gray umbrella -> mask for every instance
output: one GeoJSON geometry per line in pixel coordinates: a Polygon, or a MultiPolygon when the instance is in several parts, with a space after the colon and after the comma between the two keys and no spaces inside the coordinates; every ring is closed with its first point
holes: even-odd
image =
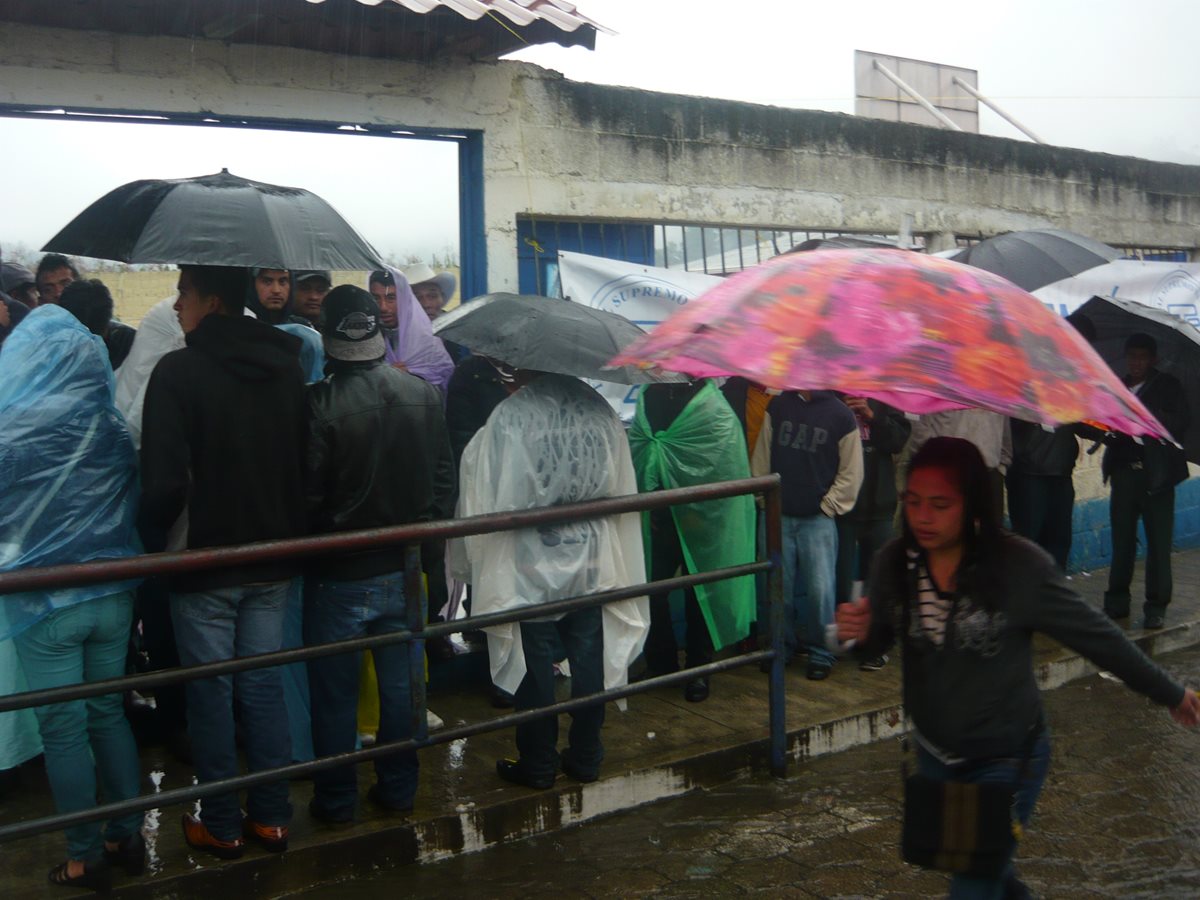
{"type": "Polygon", "coordinates": [[[482,296],[435,320],[432,331],[439,337],[465,346],[473,352],[517,368],[571,375],[591,380],[633,384],[686,379],[659,376],[633,366],[605,369],[606,364],[630,343],[645,334],[641,328],[620,316],[571,301],[538,296],[496,293],[482,296]]]}
{"type": "Polygon", "coordinates": [[[1096,296],[1077,309],[1071,317],[1084,316],[1097,328],[1093,346],[1102,358],[1119,374],[1125,374],[1125,342],[1130,335],[1140,332],[1152,336],[1157,343],[1158,369],[1174,376],[1181,382],[1190,413],[1190,424],[1186,434],[1173,436],[1181,443],[1190,462],[1200,463],[1200,331],[1190,323],[1164,310],[1127,300],[1096,296]]]}
{"type": "Polygon", "coordinates": [[[290,269],[378,269],[381,257],[325,200],[306,190],[250,181],[223,170],[220,174],[184,179],[135,181],[117,188],[90,205],[48,242],[43,251],[136,263],[216,265],[290,269]]]}
{"type": "Polygon", "coordinates": [[[1111,261],[1121,256],[1120,252],[1106,244],[1069,231],[1052,229],[1035,229],[1008,233],[989,238],[950,258],[998,274],[1029,292],[1111,261]]]}

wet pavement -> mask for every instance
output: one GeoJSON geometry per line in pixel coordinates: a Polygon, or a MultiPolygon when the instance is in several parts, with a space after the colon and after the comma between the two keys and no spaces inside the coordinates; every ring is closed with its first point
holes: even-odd
{"type": "MultiPolygon", "coordinates": [[[[413,817],[400,817],[375,810],[363,799],[356,824],[335,830],[316,823],[306,814],[312,784],[293,781],[291,850],[277,856],[252,847],[240,861],[226,864],[194,853],[183,844],[178,823],[183,807],[165,808],[148,816],[146,834],[155,851],[151,869],[142,879],[117,878],[116,892],[125,897],[192,897],[226,892],[239,897],[278,897],[327,883],[367,879],[386,869],[432,896],[439,878],[460,879],[479,896],[493,896],[488,878],[519,842],[532,837],[541,854],[533,860],[587,860],[592,852],[640,860],[653,842],[622,844],[622,830],[607,838],[609,821],[659,822],[659,843],[685,853],[655,867],[635,865],[616,889],[604,870],[595,869],[597,896],[636,896],[669,887],[687,897],[689,871],[711,867],[705,896],[720,896],[739,883],[728,869],[741,857],[761,860],[737,877],[789,885],[820,878],[818,894],[874,895],[939,890],[937,878],[895,869],[895,806],[900,799],[895,744],[899,706],[898,665],[870,674],[842,662],[825,682],[808,682],[801,661],[787,670],[788,782],[746,781],[766,767],[767,679],[753,666],[716,676],[707,702],[685,703],[681,688],[663,688],[630,698],[625,713],[610,704],[604,734],[607,754],[600,782],[584,785],[561,777],[553,789],[539,792],[505,784],[494,775],[495,759],[514,754],[511,729],[422,750],[420,788],[413,817]],[[760,842],[752,829],[706,832],[716,809],[727,805],[763,818],[760,842]],[[877,770],[884,773],[877,796],[843,803],[839,791],[877,770]],[[862,863],[865,845],[879,846],[879,865],[862,863]],[[837,752],[884,740],[852,757],[837,752]],[[777,854],[759,853],[761,843],[782,848],[777,854]],[[674,818],[660,818],[677,802],[674,818]]],[[[1156,657],[1200,642],[1200,550],[1174,554],[1176,594],[1164,631],[1142,633],[1137,617],[1128,625],[1130,636],[1156,657]]],[[[45,884],[45,872],[63,857],[63,836],[51,833],[0,847],[0,893],[6,898],[66,896],[45,884]]],[[[1158,847],[1149,813],[1134,814],[1112,796],[1102,801],[1103,816],[1121,821],[1093,841],[1103,856],[1123,834],[1135,836],[1149,858],[1180,858],[1180,853],[1158,847]]],[[[0,823],[33,818],[53,811],[43,774],[32,766],[18,789],[0,797],[0,823]]],[[[482,686],[433,693],[429,705],[452,725],[497,717],[482,686]]],[[[1038,640],[1035,664],[1043,686],[1054,687],[1090,674],[1089,664],[1050,640],[1038,640]]],[[[144,792],[190,784],[191,772],[156,747],[143,750],[144,792]]],[[[1091,689],[1105,700],[1099,716],[1120,696],[1127,712],[1103,728],[1118,749],[1142,732],[1132,716],[1143,702],[1104,682],[1091,689]]],[[[1076,577],[1075,585],[1098,605],[1106,573],[1076,577]]],[[[1114,876],[1138,892],[1139,866],[1114,862],[1114,876]]],[[[1076,876],[1075,861],[1091,857],[1073,846],[1061,855],[1063,871],[1076,876]]],[[[1145,757],[1131,768],[1163,777],[1163,759],[1145,757]]],[[[1045,847],[1046,835],[1070,835],[1074,826],[1041,830],[1029,847],[1045,847]]],[[[1090,792],[1091,763],[1079,763],[1082,794],[1090,792]]],[[[1070,771],[1074,751],[1061,745],[1059,773],[1070,771]]],[[[541,889],[521,888],[534,897],[551,895],[551,868],[541,889]]],[[[359,790],[364,795],[374,776],[363,766],[359,790]]],[[[1051,815],[1065,795],[1052,790],[1047,807],[1051,815]]],[[[578,883],[565,895],[587,896],[587,886],[578,883]]],[[[1187,790],[1200,786],[1194,770],[1188,770],[1187,790]]],[[[1186,747],[1200,747],[1200,735],[1187,737],[1186,747]]]]}
{"type": "MultiPolygon", "coordinates": [[[[890,740],[812,761],[783,782],[760,776],[614,815],[600,821],[474,854],[298,893],[307,900],[374,898],[399,891],[411,898],[469,895],[493,898],[708,898],[763,894],[780,897],[937,897],[946,894],[946,877],[911,867],[898,860],[901,749],[897,740],[890,740]]],[[[1165,713],[1109,678],[1093,676],[1044,695],[1054,744],[1050,776],[1018,858],[1019,873],[1037,895],[1047,897],[1198,897],[1200,888],[1200,735],[1175,725],[1165,713]]],[[[1200,682],[1200,647],[1168,654],[1160,662],[1191,687],[1200,682]]]]}

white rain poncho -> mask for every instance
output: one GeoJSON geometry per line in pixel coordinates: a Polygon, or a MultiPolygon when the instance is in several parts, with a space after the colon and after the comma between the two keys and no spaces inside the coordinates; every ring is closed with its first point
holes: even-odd
{"type": "Polygon", "coordinates": [[[140,448],[143,402],[150,375],[160,359],[168,353],[185,347],[185,338],[174,308],[177,296],[173,295],[153,305],[141,321],[129,353],[117,374],[115,400],[118,409],[126,420],[135,448],[140,448]]]}
{"type": "MultiPolygon", "coordinates": [[[[637,483],[624,430],[608,403],[583,382],[567,376],[543,375],[500,403],[463,452],[458,516],[531,509],[637,493],[637,483]]],[[[600,519],[487,534],[457,540],[451,543],[451,565],[455,576],[472,583],[472,612],[483,615],[645,582],[645,572],[640,517],[636,512],[600,519]]],[[[603,606],[604,678],[606,689],[626,684],[629,664],[640,654],[649,625],[648,600],[644,596],[603,606]]],[[[512,624],[488,628],[492,679],[500,689],[515,693],[526,672],[519,626],[512,624]]]]}

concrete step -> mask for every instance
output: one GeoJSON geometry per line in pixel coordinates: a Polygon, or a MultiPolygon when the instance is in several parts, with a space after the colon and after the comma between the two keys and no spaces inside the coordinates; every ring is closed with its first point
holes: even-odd
{"type": "MultiPolygon", "coordinates": [[[[311,821],[306,811],[312,788],[308,782],[293,782],[294,818],[290,850],[275,856],[251,847],[240,861],[222,862],[196,854],[183,844],[179,827],[180,808],[162,810],[152,831],[155,857],[149,874],[136,880],[118,877],[114,892],[125,897],[190,897],[232,890],[240,897],[276,897],[317,884],[334,883],[386,868],[431,861],[583,823],[606,814],[729,781],[767,766],[767,683],[756,667],[744,667],[713,679],[710,699],[697,705],[684,701],[681,688],[661,689],[631,698],[625,713],[610,705],[604,735],[607,755],[601,780],[584,786],[561,776],[552,789],[535,791],[506,784],[494,776],[494,760],[515,754],[508,729],[422,750],[421,786],[414,816],[405,819],[373,810],[363,798],[358,823],[334,830],[311,821]]],[[[892,662],[880,672],[862,673],[851,661],[840,662],[826,682],[807,682],[802,659],[787,670],[790,777],[804,777],[804,760],[899,734],[902,728],[898,663],[892,662]]],[[[1153,655],[1200,642],[1200,552],[1176,554],[1176,598],[1163,631],[1145,632],[1131,626],[1130,636],[1153,655]]],[[[64,854],[61,835],[49,835],[5,847],[0,886],[9,897],[57,896],[42,874],[64,854]]],[[[1039,682],[1048,690],[1096,671],[1086,661],[1052,641],[1038,639],[1036,661],[1039,682]]],[[[432,696],[430,706],[451,725],[499,716],[480,688],[432,696]]],[[[48,793],[33,784],[17,802],[0,806],[5,822],[50,812],[48,793]]],[[[189,771],[152,750],[142,760],[147,771],[160,770],[163,789],[189,783],[189,771]]],[[[1080,590],[1097,604],[1105,580],[1101,574],[1075,578],[1080,590]]],[[[374,774],[365,770],[359,779],[363,795],[374,774]]]]}

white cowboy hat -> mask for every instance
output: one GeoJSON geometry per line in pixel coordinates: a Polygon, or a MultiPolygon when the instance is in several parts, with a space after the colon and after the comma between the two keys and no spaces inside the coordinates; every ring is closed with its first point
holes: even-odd
{"type": "Polygon", "coordinates": [[[438,273],[425,263],[416,263],[400,270],[412,288],[424,283],[432,282],[441,290],[444,300],[448,302],[454,294],[457,284],[456,276],[448,272],[438,273]]]}

